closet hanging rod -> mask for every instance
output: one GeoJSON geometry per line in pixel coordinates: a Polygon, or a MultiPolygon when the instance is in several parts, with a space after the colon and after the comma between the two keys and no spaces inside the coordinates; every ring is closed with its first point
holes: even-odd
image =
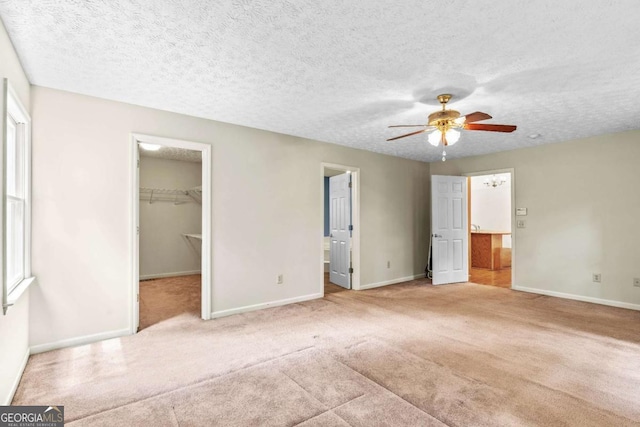
{"type": "Polygon", "coordinates": [[[139,191],[141,192],[139,193],[152,193],[158,195],[158,194],[169,195],[188,195],[188,190],[176,189],[149,188],[145,187],[141,187],[139,191]]]}
{"type": "Polygon", "coordinates": [[[176,205],[185,203],[189,201],[194,201],[201,205],[202,199],[201,187],[196,187],[189,189],[168,189],[158,188],[140,187],[139,192],[141,200],[148,200],[151,205],[154,200],[161,200],[166,201],[173,196],[176,205]],[[150,197],[142,197],[143,194],[150,194],[150,197]],[[184,197],[188,198],[188,200],[180,199],[184,197]]]}
{"type": "Polygon", "coordinates": [[[139,192],[140,194],[140,199],[147,201],[151,204],[155,201],[173,201],[174,205],[178,205],[193,201],[193,197],[189,195],[189,190],[171,189],[153,188],[141,187],[139,192]],[[149,194],[148,199],[145,195],[143,198],[143,194],[149,194]]]}

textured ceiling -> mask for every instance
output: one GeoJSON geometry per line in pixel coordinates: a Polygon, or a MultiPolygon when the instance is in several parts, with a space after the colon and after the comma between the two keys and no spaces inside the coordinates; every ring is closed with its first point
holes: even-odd
{"type": "Polygon", "coordinates": [[[640,113],[640,3],[636,0],[563,1],[463,0],[348,1],[184,0],[125,1],[51,0],[0,0],[0,13],[32,84],[55,88],[399,156],[428,161],[439,160],[442,151],[427,144],[423,135],[385,143],[385,139],[400,133],[385,128],[388,124],[425,123],[427,114],[435,110],[435,94],[448,91],[455,95],[451,106],[464,114],[478,110],[492,114],[494,123],[519,125],[515,134],[465,132],[459,143],[447,150],[449,159],[638,128],[640,113]],[[527,137],[535,132],[543,135],[537,139],[527,137]]]}

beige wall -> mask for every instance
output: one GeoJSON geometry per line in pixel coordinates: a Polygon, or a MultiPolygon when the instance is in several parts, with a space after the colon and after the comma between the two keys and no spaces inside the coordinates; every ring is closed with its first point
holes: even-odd
{"type": "MultiPolygon", "coordinates": [[[[140,279],[192,273],[201,271],[201,241],[186,238],[183,234],[200,234],[202,222],[202,205],[187,197],[179,197],[186,203],[175,204],[170,196],[164,201],[147,202],[150,194],[142,194],[145,201],[141,201],[139,212],[140,236],[140,279]]],[[[186,190],[202,184],[202,167],[200,163],[145,157],[140,157],[140,187],[186,190]]]]}
{"type": "MultiPolygon", "coordinates": [[[[21,297],[14,306],[10,308],[6,316],[0,315],[0,404],[9,404],[15,382],[21,373],[21,369],[29,348],[28,338],[29,322],[29,290],[21,297]]],[[[25,75],[9,38],[1,21],[0,22],[0,79],[7,78],[25,107],[30,111],[30,85],[25,75]]]]}
{"type": "Polygon", "coordinates": [[[322,260],[323,219],[321,162],[338,163],[361,168],[362,285],[377,283],[419,274],[425,269],[428,248],[429,164],[401,159],[310,140],[83,96],[46,88],[33,87],[34,154],[34,213],[33,224],[34,266],[40,285],[32,289],[31,344],[39,345],[96,334],[121,332],[129,327],[131,275],[130,131],[212,144],[212,230],[213,312],[217,312],[275,301],[316,296],[320,291],[322,260]],[[277,285],[277,274],[284,274],[284,284],[277,285]]]}
{"type": "Polygon", "coordinates": [[[450,175],[506,168],[515,168],[516,207],[528,207],[528,216],[518,218],[526,221],[526,229],[515,229],[515,286],[624,303],[640,308],[640,288],[633,287],[632,278],[640,276],[640,229],[639,225],[640,211],[640,175],[638,164],[640,157],[640,131],[631,131],[512,151],[431,164],[431,174],[436,175],[450,175]],[[592,273],[602,273],[602,284],[592,282],[592,273]]]}

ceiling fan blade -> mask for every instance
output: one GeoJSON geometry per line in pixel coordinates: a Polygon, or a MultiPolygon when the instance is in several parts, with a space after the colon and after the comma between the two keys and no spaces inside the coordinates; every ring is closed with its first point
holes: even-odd
{"type": "Polygon", "coordinates": [[[517,127],[514,125],[487,124],[476,124],[470,123],[472,124],[465,124],[462,128],[469,130],[489,131],[496,132],[507,132],[507,133],[515,131],[517,127]]]}
{"type": "Polygon", "coordinates": [[[421,130],[417,131],[411,133],[399,136],[393,138],[387,139],[387,141],[391,141],[406,137],[422,133],[426,131],[426,129],[421,130]]]}
{"type": "Polygon", "coordinates": [[[474,112],[466,115],[465,118],[465,123],[469,123],[481,121],[490,119],[493,117],[489,115],[489,114],[481,112],[474,112]]]}
{"type": "Polygon", "coordinates": [[[392,125],[388,126],[389,128],[406,127],[425,127],[428,125],[424,125],[425,124],[421,125],[392,125]]]}

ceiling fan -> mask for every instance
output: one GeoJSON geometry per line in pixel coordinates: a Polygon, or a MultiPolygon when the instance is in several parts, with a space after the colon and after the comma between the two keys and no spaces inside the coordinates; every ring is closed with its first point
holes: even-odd
{"type": "Polygon", "coordinates": [[[442,111],[437,111],[429,115],[427,124],[419,125],[393,125],[388,128],[406,127],[422,127],[423,129],[410,133],[387,139],[387,141],[391,141],[410,136],[432,131],[428,136],[428,140],[430,144],[437,147],[441,142],[443,146],[443,154],[442,161],[446,161],[446,154],[445,147],[456,143],[460,137],[459,129],[510,133],[516,130],[516,126],[512,125],[488,124],[478,124],[475,122],[491,119],[491,115],[481,112],[476,112],[463,116],[457,111],[451,109],[447,110],[446,105],[453,96],[449,94],[442,94],[437,96],[438,101],[442,104],[442,111]]]}

